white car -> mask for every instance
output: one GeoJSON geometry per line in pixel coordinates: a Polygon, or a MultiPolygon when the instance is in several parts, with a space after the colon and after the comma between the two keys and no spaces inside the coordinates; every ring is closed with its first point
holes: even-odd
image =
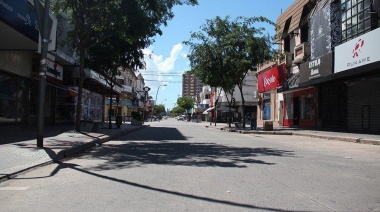
{"type": "Polygon", "coordinates": [[[183,120],[181,121],[185,120],[185,116],[181,115],[177,117],[177,121],[183,120]]]}

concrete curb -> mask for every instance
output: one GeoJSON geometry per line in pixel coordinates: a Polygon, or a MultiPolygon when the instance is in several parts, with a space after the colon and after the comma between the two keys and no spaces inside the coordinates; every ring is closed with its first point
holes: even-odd
{"type": "Polygon", "coordinates": [[[0,183],[10,179],[14,178],[20,174],[34,169],[40,167],[55,163],[55,162],[71,156],[78,155],[76,154],[82,153],[94,147],[98,144],[104,143],[116,138],[121,137],[126,135],[140,130],[148,127],[151,125],[143,125],[143,126],[135,128],[131,130],[125,130],[112,135],[105,135],[92,141],[75,146],[74,146],[70,148],[59,151],[54,158],[46,162],[40,163],[42,164],[37,164],[19,171],[9,174],[3,175],[5,176],[0,176],[0,183]]]}
{"type": "Polygon", "coordinates": [[[300,136],[308,137],[325,139],[332,140],[348,142],[364,144],[379,145],[380,145],[380,140],[375,140],[359,138],[340,137],[334,136],[315,135],[307,134],[303,133],[293,132],[293,135],[300,136]]]}
{"type": "Polygon", "coordinates": [[[365,144],[376,145],[380,145],[380,140],[374,140],[361,138],[343,137],[324,135],[318,135],[310,134],[303,132],[296,132],[282,131],[284,130],[279,131],[273,130],[274,131],[253,130],[241,130],[233,128],[223,127],[204,126],[207,128],[222,130],[222,131],[231,132],[236,132],[242,134],[253,134],[274,135],[288,135],[301,136],[313,138],[318,138],[323,139],[340,141],[356,143],[365,144]]]}

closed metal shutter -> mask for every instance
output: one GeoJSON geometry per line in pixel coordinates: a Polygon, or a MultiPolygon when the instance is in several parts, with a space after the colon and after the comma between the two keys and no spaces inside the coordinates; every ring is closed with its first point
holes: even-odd
{"type": "Polygon", "coordinates": [[[319,117],[323,122],[323,128],[328,129],[347,130],[347,95],[346,84],[343,82],[332,82],[330,83],[323,84],[319,86],[320,102],[319,113],[319,117]]]}
{"type": "Polygon", "coordinates": [[[348,100],[347,107],[348,111],[347,124],[348,130],[357,131],[376,132],[380,132],[380,76],[362,80],[360,79],[347,83],[347,96],[348,100]]]}

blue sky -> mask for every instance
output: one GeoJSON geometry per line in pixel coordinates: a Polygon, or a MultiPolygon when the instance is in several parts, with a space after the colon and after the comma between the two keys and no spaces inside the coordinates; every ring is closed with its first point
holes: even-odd
{"type": "MultiPolygon", "coordinates": [[[[167,27],[162,26],[163,35],[155,37],[155,41],[152,46],[144,50],[145,54],[151,56],[144,59],[147,65],[145,70],[138,71],[144,76],[146,85],[151,88],[149,94],[154,100],[157,96],[157,104],[164,104],[166,108],[172,108],[174,107],[178,97],[182,95],[182,75],[184,71],[190,70],[189,60],[187,58],[190,49],[181,42],[186,41],[190,38],[191,32],[199,32],[202,25],[205,24],[207,19],[212,19],[217,16],[224,17],[229,16],[233,19],[239,16],[250,17],[263,16],[275,22],[282,11],[285,11],[295,0],[198,0],[199,6],[176,6],[173,10],[175,17],[169,22],[167,27]],[[157,89],[160,86],[159,91],[157,95],[157,89]],[[168,86],[161,86],[159,85],[166,84],[168,86]]],[[[267,30],[269,34],[274,35],[274,27],[268,27],[267,30]]]]}

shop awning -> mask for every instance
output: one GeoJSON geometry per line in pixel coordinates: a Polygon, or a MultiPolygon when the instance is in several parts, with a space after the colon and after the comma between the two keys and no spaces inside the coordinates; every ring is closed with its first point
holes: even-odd
{"type": "Polygon", "coordinates": [[[212,107],[207,109],[201,114],[208,114],[206,113],[210,112],[216,108],[214,107],[212,107]]]}

